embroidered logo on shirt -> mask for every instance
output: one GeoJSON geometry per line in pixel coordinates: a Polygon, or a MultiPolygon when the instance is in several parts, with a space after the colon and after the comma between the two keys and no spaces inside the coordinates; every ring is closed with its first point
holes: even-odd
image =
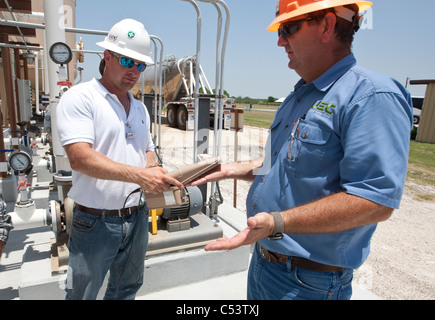
{"type": "Polygon", "coordinates": [[[337,106],[326,102],[320,101],[316,101],[311,108],[311,109],[315,109],[313,111],[325,117],[329,118],[333,113],[336,107],[337,106]]]}

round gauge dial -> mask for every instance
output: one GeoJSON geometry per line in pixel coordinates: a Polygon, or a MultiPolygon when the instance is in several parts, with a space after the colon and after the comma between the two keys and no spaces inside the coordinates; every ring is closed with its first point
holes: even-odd
{"type": "Polygon", "coordinates": [[[62,42],[55,42],[50,48],[49,53],[50,57],[55,63],[60,64],[66,64],[70,62],[72,58],[72,52],[69,46],[66,44],[62,42]]]}
{"type": "Polygon", "coordinates": [[[32,166],[32,162],[31,158],[29,154],[23,151],[19,150],[12,152],[9,157],[9,164],[12,169],[18,171],[22,172],[27,170],[32,166]]]}

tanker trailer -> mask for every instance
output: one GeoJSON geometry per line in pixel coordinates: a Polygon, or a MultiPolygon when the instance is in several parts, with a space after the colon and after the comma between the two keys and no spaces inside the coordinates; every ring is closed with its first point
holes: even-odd
{"type": "MultiPolygon", "coordinates": [[[[166,108],[166,113],[167,121],[169,126],[185,130],[193,130],[195,113],[194,104],[196,60],[195,56],[191,56],[182,58],[177,58],[173,56],[168,56],[162,63],[162,92],[163,108],[166,108]]],[[[158,63],[150,66],[142,73],[137,85],[136,91],[141,93],[143,87],[144,94],[154,94],[159,82],[158,78],[156,82],[156,76],[155,67],[158,71],[161,65],[158,63]]],[[[216,103],[215,95],[201,67],[199,73],[199,78],[200,87],[199,92],[201,96],[207,96],[211,98],[210,111],[210,124],[214,124],[215,103],[216,103]]],[[[231,109],[235,108],[234,99],[222,96],[224,113],[223,128],[229,129],[231,122],[231,109]]]]}

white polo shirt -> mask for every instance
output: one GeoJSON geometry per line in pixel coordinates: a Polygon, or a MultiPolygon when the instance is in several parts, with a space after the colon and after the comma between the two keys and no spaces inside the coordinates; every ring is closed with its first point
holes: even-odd
{"type": "MultiPolygon", "coordinates": [[[[96,78],[88,82],[74,86],[63,95],[56,110],[58,131],[62,146],[79,142],[90,143],[96,151],[116,162],[144,168],[147,162],[146,157],[146,151],[155,151],[150,132],[150,117],[144,105],[129,93],[131,103],[128,119],[122,105],[116,96],[105,89],[96,78]]],[[[73,170],[72,175],[72,187],[67,195],[77,203],[89,207],[99,209],[121,209],[127,196],[140,186],[134,184],[111,180],[97,179],[73,170]]],[[[125,207],[138,205],[139,193],[130,196],[125,207]]]]}

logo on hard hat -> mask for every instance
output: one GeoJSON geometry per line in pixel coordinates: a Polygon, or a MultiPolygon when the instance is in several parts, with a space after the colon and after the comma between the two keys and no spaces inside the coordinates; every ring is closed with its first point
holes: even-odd
{"type": "Polygon", "coordinates": [[[114,42],[115,43],[118,37],[118,36],[113,34],[109,34],[108,36],[108,40],[111,42],[114,42]]]}
{"type": "Polygon", "coordinates": [[[135,33],[133,31],[129,31],[128,34],[128,38],[132,39],[133,38],[135,37],[135,33]]]}

